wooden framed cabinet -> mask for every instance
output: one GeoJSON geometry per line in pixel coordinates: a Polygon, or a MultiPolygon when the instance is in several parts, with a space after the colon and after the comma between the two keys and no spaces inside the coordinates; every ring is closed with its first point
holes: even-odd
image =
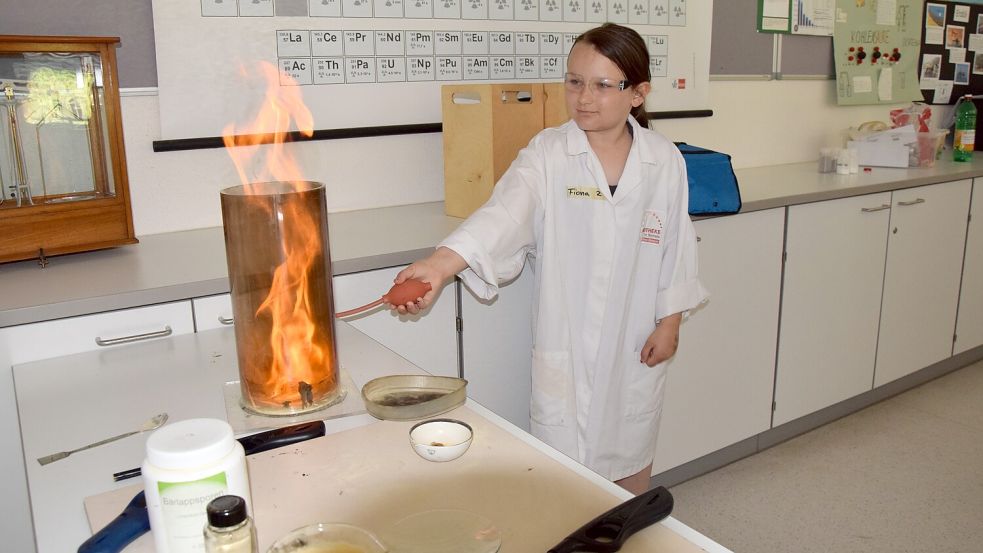
{"type": "Polygon", "coordinates": [[[775,387],[774,427],[871,389],[876,355],[887,236],[891,205],[891,193],[887,192],[788,207],[785,270],[775,387]]]}
{"type": "Polygon", "coordinates": [[[879,386],[945,359],[951,355],[955,328],[972,181],[966,180],[893,191],[891,216],[874,385],[879,386]]]}
{"type": "Polygon", "coordinates": [[[781,280],[781,262],[784,208],[697,221],[695,225],[699,239],[699,276],[711,295],[708,302],[688,315],[681,326],[679,350],[669,362],[665,397],[652,474],[657,474],[767,430],[770,425],[772,392],[781,280]]]}
{"type": "Polygon", "coordinates": [[[974,179],[970,215],[968,221],[968,226],[956,330],[956,337],[953,350],[954,355],[971,349],[983,344],[983,178],[974,179]]]}
{"type": "Polygon", "coordinates": [[[136,243],[130,204],[120,110],[115,52],[120,40],[114,37],[26,36],[0,35],[0,190],[0,262],[62,254],[136,243]]]}

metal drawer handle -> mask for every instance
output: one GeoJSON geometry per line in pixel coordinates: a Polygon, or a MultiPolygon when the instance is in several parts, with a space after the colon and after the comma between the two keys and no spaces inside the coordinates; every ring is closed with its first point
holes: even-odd
{"type": "Polygon", "coordinates": [[[860,210],[866,213],[875,212],[883,210],[890,209],[890,204],[883,204],[878,207],[865,207],[860,210]]]}
{"type": "Polygon", "coordinates": [[[141,334],[108,339],[103,339],[99,337],[95,337],[95,343],[99,346],[109,346],[145,340],[161,337],[165,337],[171,335],[173,332],[169,325],[165,325],[163,330],[141,334]]]}
{"type": "Polygon", "coordinates": [[[921,198],[917,198],[917,199],[910,201],[899,201],[898,204],[900,206],[909,206],[918,204],[925,203],[925,200],[921,198]]]}
{"type": "Polygon", "coordinates": [[[222,316],[218,316],[217,320],[223,325],[233,325],[234,323],[234,318],[226,318],[222,316]]]}

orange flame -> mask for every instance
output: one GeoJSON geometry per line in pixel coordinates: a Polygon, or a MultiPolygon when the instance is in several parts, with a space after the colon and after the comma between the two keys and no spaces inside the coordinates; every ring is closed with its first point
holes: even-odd
{"type": "Polygon", "coordinates": [[[243,86],[250,86],[258,80],[265,86],[265,100],[254,121],[241,127],[232,122],[223,129],[223,141],[239,175],[240,180],[247,188],[251,183],[269,180],[291,182],[298,181],[299,170],[290,152],[283,146],[289,139],[292,119],[296,124],[296,131],[307,137],[313,136],[313,116],[304,103],[300,86],[288,75],[281,73],[277,67],[267,62],[259,62],[258,75],[251,75],[242,68],[241,72],[246,81],[243,86]],[[266,151],[266,164],[257,163],[258,145],[271,145],[266,151]],[[249,168],[259,165],[259,174],[247,175],[249,168]],[[285,85],[279,85],[282,79],[285,85]]]}
{"type": "MultiPolygon", "coordinates": [[[[312,287],[318,284],[311,276],[313,264],[322,263],[327,251],[317,218],[303,203],[285,198],[273,202],[272,207],[262,200],[263,208],[276,210],[271,215],[279,224],[280,251],[284,260],[274,271],[269,293],[254,313],[257,320],[272,321],[266,337],[264,325],[254,325],[255,335],[249,337],[253,344],[268,340],[271,357],[267,366],[257,358],[243,371],[244,389],[255,403],[278,406],[307,407],[312,397],[334,389],[337,376],[324,370],[334,365],[329,360],[333,355],[330,331],[319,331],[312,302],[312,287]]],[[[300,88],[272,64],[262,63],[259,67],[260,78],[265,81],[266,99],[254,121],[241,127],[231,124],[224,129],[223,139],[248,196],[257,194],[255,183],[271,180],[289,184],[292,191],[304,190],[299,168],[285,143],[289,141],[292,121],[300,133],[310,137],[313,132],[313,117],[303,102],[300,88]]]]}

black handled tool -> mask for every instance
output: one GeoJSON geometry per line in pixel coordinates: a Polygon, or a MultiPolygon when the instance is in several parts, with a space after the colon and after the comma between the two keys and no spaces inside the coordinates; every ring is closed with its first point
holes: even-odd
{"type": "Polygon", "coordinates": [[[615,507],[596,518],[573,533],[547,552],[550,553],[612,553],[620,550],[625,541],[636,532],[667,517],[673,510],[673,497],[666,488],[660,486],[646,492],[615,507]]]}
{"type": "MultiPolygon", "coordinates": [[[[130,543],[150,529],[149,519],[144,492],[140,491],[129,503],[122,513],[106,526],[83,543],[78,549],[78,553],[118,553],[130,543]]],[[[262,452],[297,443],[325,435],[324,421],[313,421],[262,432],[237,439],[243,445],[246,455],[262,452]]],[[[113,474],[116,481],[140,475],[140,468],[113,474]]]]}
{"type": "MultiPolygon", "coordinates": [[[[289,445],[325,435],[324,421],[313,421],[262,432],[237,439],[243,446],[246,455],[257,453],[289,445]]],[[[141,475],[141,469],[137,467],[112,474],[115,482],[141,475]]]]}

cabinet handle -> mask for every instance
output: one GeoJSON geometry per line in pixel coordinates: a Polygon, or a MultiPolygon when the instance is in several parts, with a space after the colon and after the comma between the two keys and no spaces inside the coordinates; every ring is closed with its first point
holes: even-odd
{"type": "Polygon", "coordinates": [[[218,316],[217,320],[220,324],[225,325],[233,325],[234,323],[234,318],[226,318],[222,316],[218,316]]]}
{"type": "Polygon", "coordinates": [[[696,240],[698,243],[702,241],[702,239],[699,235],[698,237],[697,235],[696,240]]]}
{"type": "Polygon", "coordinates": [[[99,337],[95,337],[95,343],[99,346],[109,346],[133,342],[168,336],[174,333],[169,325],[165,325],[163,330],[134,335],[108,339],[103,339],[99,337]]]}
{"type": "Polygon", "coordinates": [[[890,209],[890,204],[883,204],[878,207],[865,207],[860,210],[866,213],[875,212],[883,210],[890,209]]]}
{"type": "Polygon", "coordinates": [[[921,198],[917,198],[917,199],[909,201],[899,201],[898,204],[900,206],[909,206],[918,204],[925,203],[925,200],[921,198]]]}

